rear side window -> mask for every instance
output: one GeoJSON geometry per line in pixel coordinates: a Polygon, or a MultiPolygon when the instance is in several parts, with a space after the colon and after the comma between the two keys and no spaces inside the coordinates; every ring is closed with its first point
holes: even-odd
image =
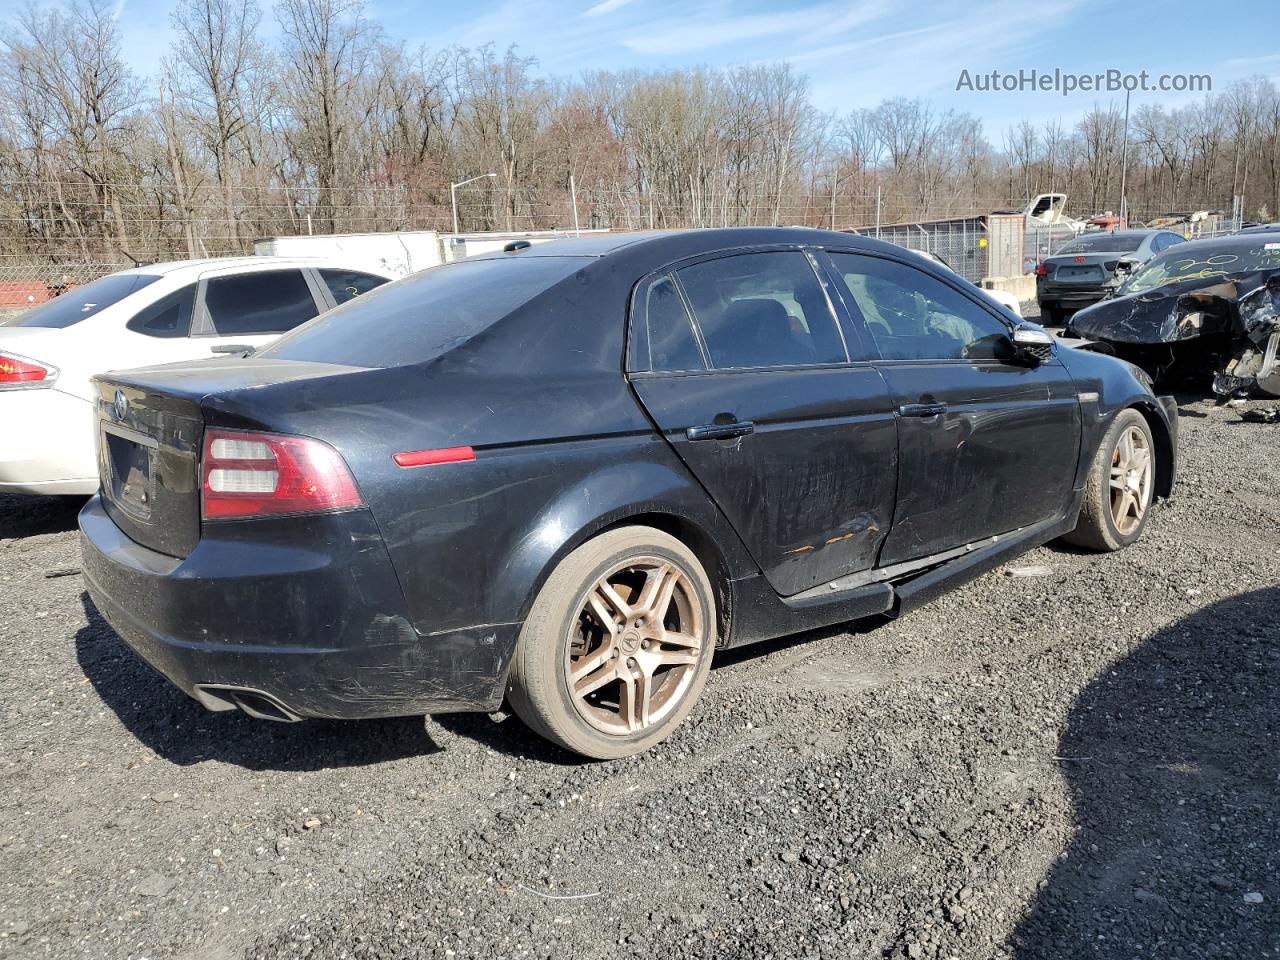
{"type": "Polygon", "coordinates": [[[371,367],[390,367],[427,362],[462,344],[590,262],[586,257],[521,256],[459,262],[431,268],[353,299],[260,351],[255,356],[371,367]]]}
{"type": "Polygon", "coordinates": [[[126,325],[129,330],[156,338],[180,338],[189,336],[196,287],[193,283],[164,297],[135,314],[126,325]]]}
{"type": "Polygon", "coordinates": [[[671,275],[663,275],[652,279],[645,284],[638,299],[643,309],[648,339],[648,369],[655,371],[681,371],[706,369],[702,354],[695,337],[691,321],[671,275]]]}
{"type": "Polygon", "coordinates": [[[702,262],[681,269],[677,274],[691,304],[714,368],[744,368],[843,362],[847,359],[844,345],[825,295],[805,255],[796,251],[735,255],[702,262]]]}
{"type": "MultiPolygon", "coordinates": [[[[45,303],[7,320],[0,321],[0,326],[16,327],[65,328],[91,317],[155,282],[160,276],[133,274],[113,274],[85,285],[69,289],[45,303]]],[[[55,293],[57,288],[50,288],[55,293]]]]}
{"type": "Polygon", "coordinates": [[[333,297],[336,304],[340,305],[354,298],[388,282],[387,278],[360,272],[329,269],[320,269],[320,274],[333,297]]]}
{"type": "Polygon", "coordinates": [[[281,333],[292,329],[317,315],[318,311],[315,300],[302,272],[297,270],[278,270],[214,278],[207,281],[205,303],[217,335],[228,336],[281,333]]]}

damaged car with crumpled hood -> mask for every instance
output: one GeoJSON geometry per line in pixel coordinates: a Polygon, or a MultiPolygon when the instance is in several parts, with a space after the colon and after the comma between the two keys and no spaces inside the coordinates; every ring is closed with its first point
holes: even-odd
{"type": "Polygon", "coordinates": [[[1073,315],[1063,335],[1089,341],[1089,348],[1118,356],[1143,368],[1156,380],[1167,382],[1212,380],[1213,390],[1223,396],[1280,395],[1280,236],[1279,232],[1239,235],[1188,242],[1157,256],[1132,274],[1111,297],[1073,315]]]}

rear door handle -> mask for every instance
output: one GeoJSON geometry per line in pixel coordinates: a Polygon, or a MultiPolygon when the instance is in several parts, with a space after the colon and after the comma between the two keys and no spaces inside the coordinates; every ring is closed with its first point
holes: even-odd
{"type": "Polygon", "coordinates": [[[948,410],[946,403],[915,403],[911,404],[905,404],[899,407],[899,415],[903,417],[910,417],[925,418],[945,414],[948,410]]]}
{"type": "Polygon", "coordinates": [[[690,427],[686,431],[686,436],[689,441],[724,440],[750,435],[754,432],[755,426],[752,421],[734,421],[727,423],[715,423],[690,427]]]}

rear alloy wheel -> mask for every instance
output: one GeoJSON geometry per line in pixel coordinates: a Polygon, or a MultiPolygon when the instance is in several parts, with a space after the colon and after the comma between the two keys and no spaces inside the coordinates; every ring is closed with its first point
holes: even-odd
{"type": "Polygon", "coordinates": [[[678,540],[650,527],[627,527],[605,533],[574,551],[558,566],[540,592],[523,628],[512,669],[509,699],[517,714],[534,730],[567,749],[594,758],[616,758],[640,752],[666,738],[688,713],[705,683],[715,646],[715,610],[711,585],[698,559],[678,540]]]}
{"type": "Polygon", "coordinates": [[[1137,540],[1146,524],[1153,498],[1155,479],[1154,445],[1149,425],[1139,411],[1129,409],[1120,413],[1107,433],[1091,467],[1077,529],[1065,537],[1068,542],[1100,551],[1117,551],[1137,540]]]}

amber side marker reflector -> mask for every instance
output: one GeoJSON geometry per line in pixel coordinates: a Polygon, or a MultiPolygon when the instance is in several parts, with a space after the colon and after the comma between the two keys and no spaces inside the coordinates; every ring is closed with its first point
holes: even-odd
{"type": "Polygon", "coordinates": [[[469,446],[456,447],[431,450],[409,451],[397,453],[393,456],[394,462],[401,467],[414,467],[457,462],[474,461],[476,457],[473,448],[469,446]]]}

